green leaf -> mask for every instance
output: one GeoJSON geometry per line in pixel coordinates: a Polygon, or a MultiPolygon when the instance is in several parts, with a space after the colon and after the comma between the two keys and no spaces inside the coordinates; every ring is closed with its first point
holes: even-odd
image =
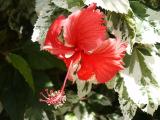
{"type": "Polygon", "coordinates": [[[64,62],[60,60],[53,55],[52,56],[49,52],[40,50],[38,43],[33,43],[35,44],[30,44],[25,46],[23,50],[24,56],[24,57],[28,63],[31,67],[32,69],[41,70],[45,70],[53,68],[56,68],[54,67],[61,69],[61,70],[65,70],[66,68],[64,62]]]}
{"type": "Polygon", "coordinates": [[[53,88],[53,83],[52,83],[50,78],[49,77],[45,72],[39,71],[33,71],[33,75],[35,82],[34,83],[36,92],[40,93],[38,92],[45,88],[53,88]]]}
{"type": "Polygon", "coordinates": [[[104,94],[95,93],[97,92],[92,92],[88,95],[89,99],[88,97],[88,103],[93,104],[95,104],[105,106],[111,106],[112,104],[110,99],[109,98],[109,97],[102,95],[104,94]]]}
{"type": "Polygon", "coordinates": [[[76,93],[75,95],[74,93],[70,91],[71,92],[67,92],[66,94],[67,98],[67,102],[70,102],[72,104],[78,103],[79,101],[79,99],[76,93]]]}
{"type": "Polygon", "coordinates": [[[139,1],[130,1],[130,5],[133,11],[136,15],[142,19],[146,19],[144,18],[148,16],[146,12],[146,8],[145,5],[144,5],[139,1]]]}
{"type": "Polygon", "coordinates": [[[0,72],[1,80],[1,85],[3,85],[3,86],[0,91],[0,98],[4,108],[8,115],[11,119],[12,120],[23,120],[24,116],[25,109],[27,104],[29,100],[32,100],[32,98],[31,96],[33,95],[31,90],[27,84],[23,79],[23,78],[20,73],[11,66],[9,65],[3,67],[3,71],[0,72]]]}
{"type": "Polygon", "coordinates": [[[48,120],[48,118],[45,112],[41,109],[37,107],[32,107],[28,109],[27,109],[25,113],[25,118],[29,120],[45,120],[43,119],[48,120]]]}
{"type": "Polygon", "coordinates": [[[0,11],[4,11],[10,7],[12,6],[12,1],[8,0],[4,1],[0,1],[0,6],[1,4],[0,11]]]}
{"type": "Polygon", "coordinates": [[[63,115],[68,112],[68,110],[72,108],[73,107],[71,103],[70,104],[66,103],[61,107],[57,108],[54,112],[54,113],[56,116],[60,116],[63,117],[64,120],[64,116],[63,115]]]}
{"type": "Polygon", "coordinates": [[[44,70],[56,67],[65,70],[65,64],[64,66],[63,61],[61,61],[54,56],[47,52],[43,51],[39,52],[38,54],[34,53],[28,55],[28,61],[32,68],[42,70],[44,70]]]}
{"type": "Polygon", "coordinates": [[[7,34],[7,29],[2,29],[4,30],[0,30],[0,37],[1,35],[0,45],[6,41],[7,40],[7,36],[8,32],[7,34]]]}
{"type": "Polygon", "coordinates": [[[25,111],[26,99],[29,99],[26,97],[28,97],[24,91],[23,89],[18,89],[15,88],[16,90],[14,90],[10,88],[4,92],[2,93],[5,94],[1,97],[3,97],[2,100],[4,107],[7,112],[11,118],[11,120],[21,120],[23,119],[24,111],[25,111]],[[18,90],[22,92],[17,92],[17,90],[18,90]],[[16,114],[17,113],[19,114],[16,114]]]}
{"type": "Polygon", "coordinates": [[[133,53],[132,60],[129,67],[121,73],[121,77],[122,76],[129,96],[138,107],[145,112],[149,113],[149,114],[153,115],[153,114],[160,104],[160,85],[159,78],[160,80],[159,73],[160,70],[158,66],[160,65],[160,58],[156,53],[154,50],[155,48],[153,47],[152,49],[151,56],[146,56],[143,52],[142,53],[140,48],[139,50],[137,46],[133,51],[133,53]]]}
{"type": "Polygon", "coordinates": [[[127,14],[129,9],[130,9],[129,1],[127,0],[83,0],[86,5],[88,5],[92,3],[96,3],[97,5],[98,6],[106,10],[113,11],[117,13],[122,13],[127,14]]]}
{"type": "Polygon", "coordinates": [[[25,79],[25,80],[34,91],[34,85],[33,81],[32,72],[28,64],[23,57],[20,56],[12,53],[9,53],[7,57],[8,62],[10,62],[21,74],[25,79]]]}
{"type": "Polygon", "coordinates": [[[2,111],[3,110],[3,106],[1,102],[0,103],[0,115],[2,111]]]}

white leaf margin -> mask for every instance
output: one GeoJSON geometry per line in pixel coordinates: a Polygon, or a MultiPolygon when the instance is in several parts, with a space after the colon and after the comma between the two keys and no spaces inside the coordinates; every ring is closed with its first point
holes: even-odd
{"type": "Polygon", "coordinates": [[[37,14],[38,15],[39,15],[43,8],[47,7],[49,2],[49,0],[35,0],[35,10],[37,14]]]}
{"type": "MultiPolygon", "coordinates": [[[[140,109],[141,107],[141,110],[150,114],[153,115],[153,114],[160,104],[160,77],[159,75],[160,67],[156,67],[159,66],[160,66],[160,57],[155,54],[153,51],[152,56],[145,56],[144,62],[145,62],[147,66],[152,72],[152,76],[154,76],[156,81],[158,84],[159,85],[148,84],[144,86],[141,83],[141,78],[145,76],[142,76],[139,62],[136,60],[134,65],[133,72],[131,73],[129,72],[129,68],[128,68],[122,72],[121,71],[121,76],[122,76],[129,96],[140,109]],[[151,104],[151,99],[153,100],[151,104]]],[[[149,82],[150,80],[146,76],[144,79],[149,82]]]]}
{"type": "Polygon", "coordinates": [[[118,98],[120,105],[120,106],[123,116],[123,120],[132,120],[135,114],[136,114],[137,108],[137,107],[132,100],[128,99],[129,100],[122,99],[124,98],[119,97],[119,100],[118,98]],[[129,114],[127,113],[132,112],[129,114]]]}
{"type": "Polygon", "coordinates": [[[160,25],[160,21],[156,21],[142,20],[138,19],[140,18],[135,17],[136,22],[137,34],[140,34],[140,36],[138,35],[140,37],[136,37],[136,42],[144,44],[151,44],[160,43],[160,33],[157,33],[159,32],[155,30],[159,30],[160,31],[159,29],[160,25]],[[153,23],[157,25],[153,26],[149,23],[151,22],[155,22],[153,23]]]}
{"type": "Polygon", "coordinates": [[[40,5],[36,5],[37,7],[37,11],[36,11],[38,15],[39,15],[37,20],[34,26],[33,32],[31,40],[34,42],[38,41],[41,45],[41,47],[45,38],[49,27],[51,23],[50,18],[51,15],[54,9],[54,7],[50,5],[50,0],[46,0],[45,2],[47,3],[43,4],[43,6],[41,10],[40,10],[39,6],[40,8],[42,4],[36,2],[37,4],[41,4],[40,5]]]}
{"type": "Polygon", "coordinates": [[[88,5],[94,3],[95,3],[102,8],[106,10],[113,11],[117,13],[120,13],[127,14],[129,9],[130,9],[130,5],[128,0],[83,0],[84,2],[84,4],[88,5]]]}
{"type": "Polygon", "coordinates": [[[148,16],[148,20],[156,20],[160,21],[160,11],[156,11],[149,8],[148,8],[146,12],[146,14],[150,15],[148,16]]]}
{"type": "Polygon", "coordinates": [[[115,90],[118,94],[119,95],[118,98],[120,105],[121,110],[123,115],[123,119],[126,120],[132,120],[132,119],[135,115],[138,107],[128,95],[125,85],[124,81],[122,80],[124,79],[117,78],[115,82],[114,90],[115,88],[115,90]]]}

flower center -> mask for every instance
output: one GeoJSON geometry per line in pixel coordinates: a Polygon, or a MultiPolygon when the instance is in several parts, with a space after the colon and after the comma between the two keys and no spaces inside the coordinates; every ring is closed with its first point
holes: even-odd
{"type": "Polygon", "coordinates": [[[65,103],[66,99],[65,91],[64,91],[66,84],[69,74],[70,70],[72,66],[72,60],[71,62],[68,69],[65,79],[63,85],[60,90],[56,91],[45,89],[45,93],[42,92],[40,93],[43,98],[42,100],[42,98],[38,101],[46,103],[49,105],[54,105],[55,107],[56,108],[61,106],[65,103]]]}

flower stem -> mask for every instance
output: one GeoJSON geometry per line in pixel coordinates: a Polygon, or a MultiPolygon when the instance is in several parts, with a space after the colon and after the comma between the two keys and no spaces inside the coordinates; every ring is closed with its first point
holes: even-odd
{"type": "Polygon", "coordinates": [[[69,65],[67,73],[65,77],[65,79],[63,85],[61,89],[61,91],[65,91],[64,90],[68,77],[70,71],[73,61],[71,61],[70,65],[69,65]]]}

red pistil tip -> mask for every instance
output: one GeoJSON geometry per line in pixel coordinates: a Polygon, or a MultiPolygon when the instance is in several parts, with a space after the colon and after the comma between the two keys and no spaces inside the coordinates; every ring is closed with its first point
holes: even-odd
{"type": "Polygon", "coordinates": [[[49,105],[54,105],[55,108],[57,108],[61,106],[65,103],[66,99],[66,96],[63,90],[54,91],[52,90],[45,89],[45,93],[42,92],[40,93],[43,98],[44,99],[40,99],[40,102],[43,102],[48,104],[49,105]]]}

